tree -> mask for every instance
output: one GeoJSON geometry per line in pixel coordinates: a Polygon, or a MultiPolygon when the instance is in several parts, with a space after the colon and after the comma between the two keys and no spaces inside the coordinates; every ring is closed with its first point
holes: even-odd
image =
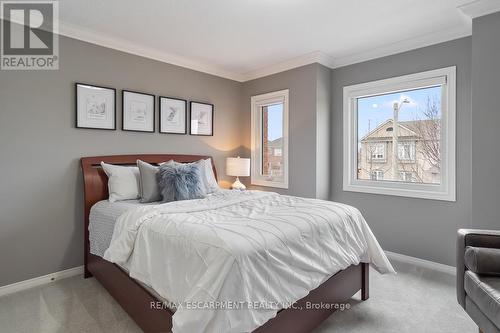
{"type": "Polygon", "coordinates": [[[419,140],[420,146],[420,153],[425,160],[433,167],[439,171],[441,166],[441,125],[440,108],[439,103],[435,100],[437,99],[428,97],[425,109],[422,112],[425,119],[415,122],[415,129],[420,138],[419,140]]]}

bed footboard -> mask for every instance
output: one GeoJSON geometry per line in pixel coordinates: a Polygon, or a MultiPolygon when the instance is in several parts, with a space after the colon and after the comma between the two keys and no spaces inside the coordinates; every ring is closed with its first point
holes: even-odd
{"type": "Polygon", "coordinates": [[[299,333],[304,333],[309,332],[319,325],[333,313],[337,309],[330,307],[319,308],[323,305],[340,304],[347,302],[354,295],[361,290],[361,296],[362,300],[368,299],[369,271],[369,264],[365,263],[350,266],[344,270],[339,272],[333,276],[296,303],[296,307],[283,310],[278,313],[276,317],[270,320],[253,333],[271,333],[276,332],[299,333]]]}
{"type": "MultiPolygon", "coordinates": [[[[294,307],[282,310],[272,319],[254,331],[254,333],[272,333],[276,332],[299,333],[309,332],[319,325],[337,309],[331,305],[345,303],[361,289],[361,298],[365,301],[368,297],[368,276],[369,264],[362,263],[358,265],[353,265],[333,276],[296,303],[294,307]]],[[[138,283],[129,277],[127,273],[122,270],[116,265],[90,253],[88,260],[88,270],[106,289],[139,326],[146,332],[171,332],[173,312],[166,308],[158,308],[151,305],[162,303],[138,283]]]]}

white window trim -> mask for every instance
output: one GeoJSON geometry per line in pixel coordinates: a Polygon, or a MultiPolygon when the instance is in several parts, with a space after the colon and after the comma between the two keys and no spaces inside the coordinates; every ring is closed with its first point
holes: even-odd
{"type": "Polygon", "coordinates": [[[343,116],[344,145],[343,150],[343,190],[347,191],[369,193],[429,199],[451,201],[456,201],[456,71],[456,66],[445,68],[360,84],[344,87],[343,92],[344,97],[343,116]],[[442,91],[441,105],[443,114],[441,135],[442,149],[442,161],[441,184],[402,183],[395,181],[374,181],[357,179],[357,98],[434,86],[444,84],[442,91]]]}
{"type": "Polygon", "coordinates": [[[279,188],[288,189],[289,183],[288,143],[289,135],[289,89],[268,93],[251,97],[251,178],[251,184],[255,185],[279,188]],[[273,181],[267,180],[261,175],[262,161],[261,143],[262,133],[262,125],[261,107],[266,105],[283,103],[283,149],[282,153],[284,168],[283,181],[273,181]]]}
{"type": "Polygon", "coordinates": [[[408,182],[407,177],[407,176],[409,173],[411,177],[410,182],[413,178],[413,172],[409,171],[400,170],[399,172],[399,176],[400,180],[407,182],[408,182]]]}
{"type": "Polygon", "coordinates": [[[408,162],[416,162],[416,141],[411,140],[408,140],[404,141],[399,141],[398,144],[398,158],[399,160],[407,163],[408,162]],[[410,147],[410,158],[401,157],[400,155],[400,151],[399,147],[403,146],[401,145],[409,145],[410,147]]]}
{"type": "Polygon", "coordinates": [[[377,181],[382,180],[384,177],[384,172],[381,170],[374,170],[370,172],[370,177],[371,179],[373,174],[377,175],[375,177],[377,181]],[[379,178],[379,174],[383,175],[379,178]]]}
{"type": "Polygon", "coordinates": [[[387,158],[387,154],[386,149],[387,151],[387,145],[383,142],[378,141],[374,141],[374,142],[367,143],[367,146],[369,150],[369,155],[368,153],[369,161],[376,163],[382,163],[386,162],[387,158]],[[371,149],[373,148],[369,147],[374,145],[380,145],[382,148],[383,154],[382,152],[383,157],[381,158],[374,158],[372,153],[370,153],[371,149]]]}

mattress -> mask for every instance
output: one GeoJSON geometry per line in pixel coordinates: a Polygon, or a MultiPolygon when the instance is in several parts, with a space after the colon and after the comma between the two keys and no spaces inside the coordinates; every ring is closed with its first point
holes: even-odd
{"type": "MultiPolygon", "coordinates": [[[[116,202],[112,203],[107,200],[103,200],[96,203],[91,209],[89,217],[89,230],[90,252],[92,254],[102,257],[104,253],[110,244],[115,224],[119,216],[131,209],[142,206],[145,206],[158,203],[140,203],[139,200],[129,200],[116,202]]],[[[153,288],[142,282],[134,279],[159,300],[163,302],[164,305],[168,306],[171,311],[175,312],[175,308],[169,306],[170,303],[168,299],[159,295],[153,288]]],[[[127,265],[123,264],[117,265],[129,275],[129,271],[127,265]]]]}
{"type": "Polygon", "coordinates": [[[92,206],[89,217],[89,233],[90,253],[102,257],[110,245],[115,224],[119,216],[130,209],[138,208],[139,206],[152,205],[148,204],[140,203],[139,200],[129,200],[116,202],[112,203],[107,200],[103,200],[98,202],[92,206]]]}

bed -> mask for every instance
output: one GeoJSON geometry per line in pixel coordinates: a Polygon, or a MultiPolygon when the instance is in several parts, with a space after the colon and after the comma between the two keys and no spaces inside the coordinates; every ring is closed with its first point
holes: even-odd
{"type": "MultiPolygon", "coordinates": [[[[157,286],[166,280],[155,275],[142,278],[137,276],[143,269],[151,271],[151,266],[135,268],[133,264],[125,265],[126,260],[119,261],[124,248],[128,248],[125,257],[138,257],[139,250],[134,251],[134,246],[141,247],[141,237],[130,241],[125,237],[120,238],[120,233],[116,231],[111,236],[110,227],[98,231],[89,222],[92,209],[93,215],[99,207],[102,214],[110,213],[102,218],[111,224],[117,221],[125,226],[135,225],[135,221],[150,219],[149,227],[154,226],[154,220],[167,215],[172,219],[179,214],[192,217],[194,224],[205,226],[205,221],[197,213],[190,210],[190,204],[185,202],[174,205],[153,205],[139,209],[127,209],[134,207],[135,202],[121,203],[127,207],[118,208],[114,213],[111,207],[106,206],[106,200],[108,195],[107,178],[100,166],[101,162],[119,165],[133,165],[139,159],[152,164],[156,164],[170,160],[188,164],[210,156],[188,155],[126,155],[87,157],[81,159],[84,182],[84,222],[85,226],[84,251],[85,278],[94,276],[108,291],[145,332],[168,332],[172,330],[175,311],[172,307],[164,306],[169,298],[165,290],[175,293],[177,286],[166,285],[163,289],[157,286]],[[109,237],[113,237],[113,246],[109,246],[109,237]],[[108,240],[103,242],[98,239],[100,235],[108,240]],[[101,247],[94,245],[91,252],[91,240],[93,245],[102,243],[101,247]]],[[[352,258],[346,250],[344,259],[340,261],[344,268],[325,278],[318,277],[311,285],[318,284],[315,288],[299,291],[290,298],[295,302],[293,306],[276,310],[273,314],[265,311],[255,310],[252,314],[242,311],[242,319],[248,317],[262,324],[251,331],[262,333],[267,332],[309,332],[329,316],[336,308],[332,306],[309,307],[305,304],[333,304],[345,302],[361,289],[361,300],[367,300],[369,296],[369,264],[352,258]],[[303,296],[294,298],[297,294],[303,296]]],[[[281,201],[293,201],[291,205],[309,204],[311,199],[287,197],[266,193],[231,193],[227,192],[217,196],[196,202],[197,209],[208,214],[233,214],[232,222],[241,220],[233,217],[238,215],[247,218],[243,212],[253,204],[267,212],[271,206],[276,207],[286,204],[281,201]]],[[[378,257],[375,261],[380,267],[384,266],[386,271],[392,271],[391,267],[367,226],[363,232],[369,236],[367,241],[377,251],[378,257]]],[[[183,270],[179,267],[156,264],[152,268],[159,268],[167,277],[169,271],[183,270]]],[[[256,265],[255,270],[280,277],[272,269],[256,265]]],[[[244,297],[254,290],[242,286],[242,291],[233,289],[234,293],[241,293],[240,297],[244,297]]],[[[190,313],[185,311],[181,313],[177,308],[177,319],[183,316],[185,323],[190,321],[190,313]]],[[[156,241],[156,250],[170,244],[162,238],[156,241]]],[[[230,312],[237,328],[241,319],[235,314],[240,312],[230,312]]],[[[213,280],[208,283],[217,284],[217,274],[212,274],[213,280]]],[[[211,331],[221,331],[220,326],[203,326],[212,327],[211,331]]],[[[215,320],[206,316],[207,325],[211,325],[215,320]]],[[[247,272],[243,279],[253,279],[252,274],[247,272]]],[[[245,243],[241,241],[234,241],[233,250],[238,248],[238,243],[245,243]]],[[[290,216],[290,226],[294,225],[294,216],[290,216]]],[[[193,312],[193,316],[203,314],[208,312],[193,312]]],[[[161,227],[164,223],[156,220],[156,225],[161,227]]],[[[154,237],[147,242],[142,241],[142,247],[149,243],[154,237]]],[[[247,221],[242,223],[244,228],[249,225],[247,221]]],[[[137,230],[148,230],[138,225],[137,230]]],[[[172,279],[171,284],[181,283],[172,279]]],[[[192,328],[184,331],[197,331],[192,328]]],[[[214,164],[213,173],[217,175],[214,164]]],[[[191,266],[198,264],[194,260],[191,266]]],[[[252,284],[258,284],[258,278],[252,284]]],[[[227,287],[221,281],[221,287],[227,287]]],[[[196,325],[199,320],[192,320],[196,325]]],[[[338,206],[344,209],[349,206],[338,206]]],[[[219,227],[218,232],[225,230],[219,227]]],[[[173,229],[178,230],[180,224],[173,229]]]]}

